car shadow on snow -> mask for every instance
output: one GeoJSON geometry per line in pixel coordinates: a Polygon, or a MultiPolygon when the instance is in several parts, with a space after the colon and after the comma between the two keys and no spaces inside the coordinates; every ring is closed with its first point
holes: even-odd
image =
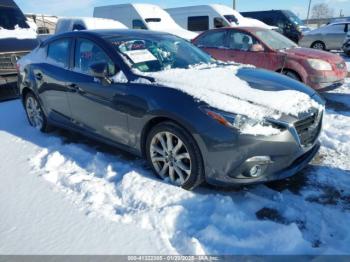
{"type": "Polygon", "coordinates": [[[345,116],[349,116],[350,114],[350,94],[342,93],[323,93],[322,96],[325,99],[326,103],[326,108],[329,109],[336,111],[336,112],[345,116]]]}

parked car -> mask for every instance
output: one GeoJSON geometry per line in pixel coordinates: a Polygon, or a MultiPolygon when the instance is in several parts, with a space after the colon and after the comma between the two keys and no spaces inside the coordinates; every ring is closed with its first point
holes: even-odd
{"type": "Polygon", "coordinates": [[[307,32],[311,30],[306,26],[304,24],[302,20],[292,12],[288,10],[270,10],[268,11],[242,12],[241,14],[246,17],[254,18],[264,22],[269,25],[278,27],[281,33],[296,43],[298,43],[303,36],[307,32]]]}
{"type": "Polygon", "coordinates": [[[190,40],[194,39],[197,35],[197,34],[186,30],[178,25],[171,17],[168,13],[158,6],[149,4],[120,4],[118,5],[112,5],[96,7],[94,9],[94,17],[104,18],[117,20],[121,22],[130,28],[135,29],[139,29],[161,31],[170,33],[176,35],[185,39],[190,40]]]}
{"type": "Polygon", "coordinates": [[[65,33],[67,32],[85,30],[110,29],[128,29],[125,25],[118,21],[110,19],[97,18],[89,17],[73,17],[69,18],[67,17],[65,18],[60,18],[57,22],[55,32],[55,34],[65,33]]]}
{"type": "Polygon", "coordinates": [[[16,63],[17,59],[30,52],[39,43],[36,39],[36,34],[35,29],[30,27],[23,14],[13,0],[2,0],[0,3],[0,100],[18,97],[19,94],[17,86],[17,78],[16,63]]]}
{"type": "Polygon", "coordinates": [[[251,68],[244,68],[216,61],[186,40],[169,34],[135,30],[102,30],[98,31],[77,31],[55,36],[45,41],[29,55],[19,61],[20,78],[19,83],[24,106],[30,125],[44,132],[52,125],[73,130],[147,158],[150,165],[158,176],[174,184],[190,190],[204,180],[214,184],[225,185],[249,184],[285,178],[294,174],[306,166],[319,150],[318,136],[321,130],[324,103],[315,91],[300,83],[275,73],[251,68]]]}
{"type": "Polygon", "coordinates": [[[332,23],[317,29],[307,32],[301,40],[299,44],[303,47],[310,47],[315,49],[328,50],[341,50],[342,45],[348,31],[350,22],[341,22],[337,23],[332,23]]]}
{"type": "Polygon", "coordinates": [[[253,26],[260,27],[268,29],[274,29],[274,27],[268,25],[258,20],[243,17],[240,13],[230,7],[223,5],[214,4],[210,5],[202,5],[181,7],[171,8],[165,9],[179,25],[188,30],[193,31],[199,33],[210,29],[226,27],[245,26],[253,26]]]}
{"type": "Polygon", "coordinates": [[[305,48],[300,48],[292,41],[275,31],[258,28],[245,27],[230,28],[218,29],[205,32],[196,38],[193,43],[217,59],[225,61],[232,61],[245,64],[250,64],[262,68],[282,73],[294,79],[302,82],[317,90],[322,91],[336,88],[342,85],[347,74],[347,70],[345,62],[340,56],[327,52],[305,48]]]}

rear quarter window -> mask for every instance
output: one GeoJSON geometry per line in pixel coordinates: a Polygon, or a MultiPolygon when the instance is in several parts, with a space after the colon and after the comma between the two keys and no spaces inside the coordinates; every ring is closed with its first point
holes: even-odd
{"type": "Polygon", "coordinates": [[[52,42],[48,44],[47,56],[48,60],[49,63],[60,67],[67,68],[68,68],[69,64],[70,43],[70,39],[61,39],[52,42]]]}
{"type": "Polygon", "coordinates": [[[188,30],[193,31],[205,31],[209,29],[209,16],[191,16],[193,17],[188,17],[188,30]]]}

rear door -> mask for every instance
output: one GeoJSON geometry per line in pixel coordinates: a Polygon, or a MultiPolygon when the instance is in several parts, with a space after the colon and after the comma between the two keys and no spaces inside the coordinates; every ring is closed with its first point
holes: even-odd
{"type": "Polygon", "coordinates": [[[333,24],[335,25],[330,25],[327,29],[327,30],[322,31],[326,46],[328,50],[337,50],[341,49],[342,44],[346,36],[347,31],[348,29],[348,25],[346,24],[333,24]]]}
{"type": "Polygon", "coordinates": [[[203,35],[195,41],[195,44],[206,52],[210,54],[213,58],[224,61],[228,61],[227,53],[226,38],[226,34],[227,34],[226,30],[215,30],[213,31],[209,31],[203,35]]]}
{"type": "Polygon", "coordinates": [[[69,58],[72,42],[72,38],[63,38],[50,42],[47,46],[45,51],[46,58],[44,63],[37,64],[33,70],[34,77],[39,90],[40,95],[45,106],[48,111],[50,118],[60,122],[70,122],[71,113],[68,101],[68,90],[66,86],[67,79],[66,77],[69,70],[69,58]]]}
{"type": "Polygon", "coordinates": [[[123,144],[127,144],[128,138],[127,117],[123,105],[123,99],[125,99],[125,93],[126,83],[102,83],[100,80],[93,77],[90,69],[91,64],[102,62],[108,64],[108,70],[110,77],[118,73],[118,67],[101,47],[94,42],[90,40],[82,38],[78,38],[75,42],[74,64],[71,71],[69,72],[67,86],[72,91],[68,94],[71,107],[73,120],[75,124],[91,133],[101,136],[118,143],[123,144]]]}

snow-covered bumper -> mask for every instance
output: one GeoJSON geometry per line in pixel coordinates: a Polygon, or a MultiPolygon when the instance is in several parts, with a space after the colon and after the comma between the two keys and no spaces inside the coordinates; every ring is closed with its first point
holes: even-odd
{"type": "Polygon", "coordinates": [[[300,126],[296,124],[287,128],[276,135],[266,136],[257,136],[238,134],[228,130],[224,137],[222,132],[219,138],[205,139],[201,147],[204,152],[204,156],[206,180],[209,184],[222,185],[251,184],[283,179],[295,174],[304,168],[314,157],[317,153],[320,147],[318,140],[322,126],[322,116],[320,120],[314,127],[306,127],[308,119],[300,121],[300,126]]]}

